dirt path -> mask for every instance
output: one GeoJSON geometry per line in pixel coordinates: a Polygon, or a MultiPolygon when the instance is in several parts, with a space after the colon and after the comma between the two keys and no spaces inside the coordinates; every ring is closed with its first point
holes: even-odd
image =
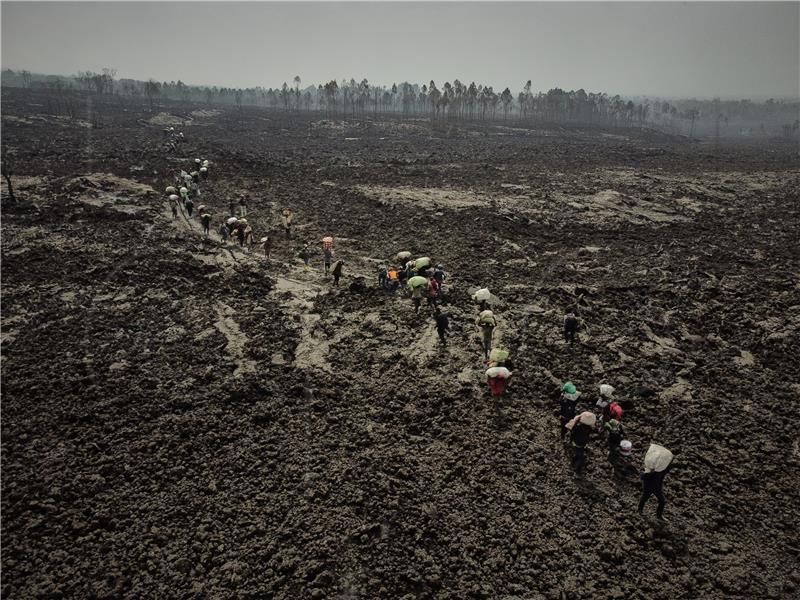
{"type": "Polygon", "coordinates": [[[233,317],[235,313],[234,309],[222,302],[218,302],[216,307],[217,319],[213,325],[224,335],[228,342],[225,350],[234,360],[237,366],[233,374],[237,376],[255,371],[257,366],[256,362],[244,356],[244,349],[249,340],[247,336],[242,333],[237,322],[233,317]]]}

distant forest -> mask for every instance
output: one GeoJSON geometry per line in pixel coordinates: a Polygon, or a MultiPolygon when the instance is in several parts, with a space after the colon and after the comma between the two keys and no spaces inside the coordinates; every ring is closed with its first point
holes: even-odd
{"type": "Polygon", "coordinates": [[[357,119],[389,115],[447,121],[470,120],[528,123],[564,123],[626,128],[652,128],[671,133],[690,136],[721,137],[781,136],[792,139],[799,137],[800,101],[768,100],[759,103],[748,100],[661,100],[657,98],[624,98],[619,95],[556,88],[543,92],[533,92],[531,81],[527,81],[515,95],[508,86],[501,91],[473,82],[466,84],[457,79],[438,85],[433,81],[421,85],[404,82],[390,87],[372,85],[366,80],[332,80],[327,83],[303,87],[299,75],[277,88],[238,88],[188,85],[180,81],[163,82],[117,78],[115,69],[104,69],[99,73],[87,71],[71,76],[42,75],[7,69],[2,71],[2,86],[48,89],[57,99],[59,109],[69,115],[74,92],[117,96],[145,101],[155,111],[163,100],[203,103],[208,105],[255,106],[285,111],[318,111],[328,118],[357,119]]]}

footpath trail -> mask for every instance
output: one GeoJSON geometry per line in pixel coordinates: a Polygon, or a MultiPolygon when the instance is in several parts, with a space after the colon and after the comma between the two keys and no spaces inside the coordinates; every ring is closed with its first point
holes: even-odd
{"type": "MultiPolygon", "coordinates": [[[[330,314],[322,314],[315,305],[322,296],[338,293],[332,286],[331,279],[313,268],[306,268],[299,259],[293,262],[264,258],[259,244],[243,248],[233,242],[224,242],[213,226],[208,235],[204,234],[196,212],[190,218],[183,207],[179,207],[177,218],[173,218],[169,203],[165,201],[162,215],[179,231],[196,236],[204,244],[192,255],[203,263],[214,265],[232,276],[238,264],[249,264],[275,281],[269,295],[284,308],[291,318],[298,322],[300,339],[291,362],[292,367],[310,373],[336,374],[360,378],[362,370],[357,360],[353,375],[334,367],[329,356],[331,350],[359,333],[360,328],[382,327],[387,311],[414,317],[405,290],[400,290],[393,296],[385,296],[382,308],[358,311],[332,319],[330,314]]],[[[445,349],[441,347],[432,319],[426,315],[431,310],[423,303],[418,320],[426,325],[416,330],[404,342],[403,354],[420,369],[419,378],[433,377],[446,387],[460,388],[466,383],[482,384],[484,366],[480,358],[479,334],[474,324],[475,316],[455,305],[448,305],[444,309],[454,321],[454,328],[460,330],[462,340],[453,340],[445,349]],[[464,339],[468,348],[474,345],[474,354],[465,349],[464,339]],[[443,352],[447,358],[444,364],[440,358],[443,352]],[[453,371],[452,364],[461,365],[453,371]]],[[[219,318],[214,326],[228,338],[227,350],[237,364],[236,375],[254,371],[258,365],[241,354],[248,338],[239,330],[233,309],[220,301],[216,308],[219,318]]],[[[341,289],[355,282],[372,281],[372,275],[362,270],[355,270],[351,265],[371,264],[371,259],[361,257],[356,261],[348,261],[348,269],[341,289]]],[[[461,286],[448,281],[448,293],[459,294],[461,286]]],[[[385,356],[396,349],[396,344],[387,344],[385,356]]],[[[499,344],[502,334],[499,326],[494,343],[499,344]]],[[[402,338],[403,334],[395,328],[392,333],[402,338]]]]}

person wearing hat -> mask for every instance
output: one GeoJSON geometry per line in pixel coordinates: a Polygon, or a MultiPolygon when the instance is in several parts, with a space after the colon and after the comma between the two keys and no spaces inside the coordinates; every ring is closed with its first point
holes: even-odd
{"type": "Polygon", "coordinates": [[[342,272],[344,261],[340,259],[336,261],[333,266],[332,274],[334,279],[334,285],[338,287],[339,280],[342,274],[342,272]]]}
{"type": "Polygon", "coordinates": [[[208,176],[208,171],[207,167],[201,167],[200,170],[200,175],[203,180],[206,180],[208,176]]]}
{"type": "Polygon", "coordinates": [[[575,336],[579,327],[579,320],[573,312],[567,312],[564,317],[563,324],[565,342],[571,346],[575,340],[575,336]]]}
{"type": "MultiPolygon", "coordinates": [[[[601,384],[599,387],[599,396],[595,406],[601,410],[601,417],[598,426],[598,432],[603,433],[605,425],[610,419],[615,418],[619,421],[621,417],[621,412],[618,418],[612,415],[609,406],[614,402],[613,395],[615,388],[608,384],[601,384]]],[[[614,409],[615,414],[616,416],[616,409],[614,409]]]]}
{"type": "Polygon", "coordinates": [[[567,381],[561,388],[561,393],[557,401],[559,404],[560,438],[564,442],[568,431],[566,425],[576,416],[576,408],[580,392],[577,391],[576,387],[571,381],[567,381]]]}

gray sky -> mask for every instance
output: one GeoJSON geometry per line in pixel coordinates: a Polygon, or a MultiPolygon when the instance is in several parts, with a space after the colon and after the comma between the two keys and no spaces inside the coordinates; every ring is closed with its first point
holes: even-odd
{"type": "Polygon", "coordinates": [[[474,81],[518,92],[528,78],[535,91],[558,87],[611,93],[709,97],[796,97],[800,95],[800,2],[632,3],[591,2],[535,3],[221,3],[122,3],[27,3],[2,1],[2,67],[60,74],[114,67],[120,77],[235,86],[277,86],[299,74],[304,85],[345,78],[368,79],[371,83],[416,82],[474,81]]]}

